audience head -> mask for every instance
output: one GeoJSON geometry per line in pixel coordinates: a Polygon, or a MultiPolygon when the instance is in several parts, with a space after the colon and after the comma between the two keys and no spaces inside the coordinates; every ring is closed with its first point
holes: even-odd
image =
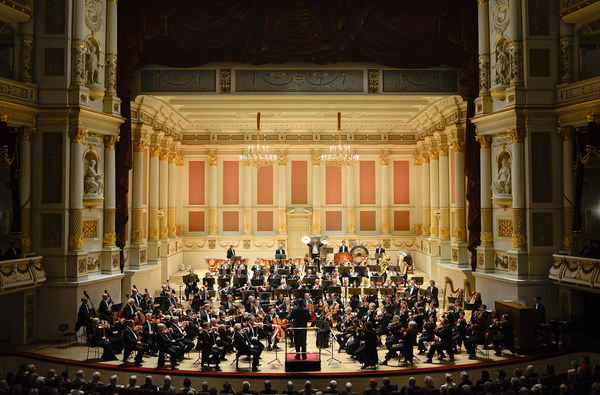
{"type": "Polygon", "coordinates": [[[424,381],[424,385],[429,388],[433,388],[434,386],[434,382],[432,377],[430,376],[425,376],[424,381]]]}
{"type": "Polygon", "coordinates": [[[337,382],[335,380],[331,380],[329,384],[329,388],[332,390],[335,390],[337,386],[337,382]]]}
{"type": "Polygon", "coordinates": [[[372,388],[376,388],[377,386],[377,379],[373,378],[371,379],[370,379],[369,383],[369,387],[372,388]]]}
{"type": "Polygon", "coordinates": [[[288,390],[289,391],[293,390],[294,384],[292,381],[288,381],[286,385],[286,386],[288,390]]]}

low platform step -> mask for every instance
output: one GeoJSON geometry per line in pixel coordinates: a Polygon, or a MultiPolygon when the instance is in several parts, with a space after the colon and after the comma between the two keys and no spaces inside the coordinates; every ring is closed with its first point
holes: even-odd
{"type": "Polygon", "coordinates": [[[318,352],[313,353],[309,353],[304,354],[308,357],[305,359],[296,359],[296,353],[287,353],[285,360],[285,371],[288,372],[311,371],[321,371],[321,361],[320,356],[318,352]]]}

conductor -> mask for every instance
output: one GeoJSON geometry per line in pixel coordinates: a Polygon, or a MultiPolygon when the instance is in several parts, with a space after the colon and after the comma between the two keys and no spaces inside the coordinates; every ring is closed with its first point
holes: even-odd
{"type": "MultiPolygon", "coordinates": [[[[306,328],[311,316],[311,315],[308,309],[304,307],[302,298],[295,301],[296,305],[288,315],[288,319],[292,324],[292,328],[306,328]]],[[[307,359],[306,351],[307,337],[307,333],[306,329],[294,329],[294,342],[296,350],[296,354],[295,359],[307,359]]]]}
{"type": "Polygon", "coordinates": [[[323,245],[319,240],[315,239],[311,241],[313,242],[308,244],[308,245],[313,262],[318,265],[319,260],[320,256],[320,250],[323,245]]]}
{"type": "Polygon", "coordinates": [[[235,250],[232,243],[226,253],[226,258],[231,260],[235,255],[235,250]]]}

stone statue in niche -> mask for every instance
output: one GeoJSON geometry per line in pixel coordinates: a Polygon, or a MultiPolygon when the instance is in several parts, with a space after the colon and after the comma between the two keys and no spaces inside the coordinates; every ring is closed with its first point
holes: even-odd
{"type": "Polygon", "coordinates": [[[100,64],[100,48],[99,44],[96,39],[92,36],[86,40],[85,63],[85,80],[86,84],[100,84],[100,70],[104,66],[100,64]]]}
{"type": "Polygon", "coordinates": [[[509,152],[504,152],[499,155],[498,160],[498,173],[496,179],[492,183],[491,190],[494,195],[511,195],[511,160],[509,152]]]}
{"type": "Polygon", "coordinates": [[[103,192],[103,175],[100,173],[98,165],[98,157],[93,151],[89,151],[85,156],[84,161],[84,195],[93,196],[102,196],[103,192]]]}
{"type": "Polygon", "coordinates": [[[510,58],[508,48],[508,41],[504,37],[498,41],[495,50],[495,67],[494,84],[499,85],[509,85],[509,72],[510,68],[509,61],[510,58]]]}

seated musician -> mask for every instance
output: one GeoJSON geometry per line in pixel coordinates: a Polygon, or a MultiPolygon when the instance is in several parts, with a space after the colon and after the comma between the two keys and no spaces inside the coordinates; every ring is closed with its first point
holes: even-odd
{"type": "Polygon", "coordinates": [[[148,293],[143,294],[143,299],[139,306],[140,309],[144,314],[148,312],[153,312],[154,307],[153,304],[152,299],[148,293]]]}
{"type": "Polygon", "coordinates": [[[202,356],[201,367],[204,367],[206,363],[211,363],[211,362],[215,364],[215,371],[220,371],[222,370],[219,365],[221,360],[225,353],[224,350],[217,345],[215,337],[210,331],[210,326],[208,322],[202,322],[202,330],[198,338],[198,345],[201,350],[202,356]]]}
{"type": "Polygon", "coordinates": [[[230,282],[228,281],[227,280],[224,284],[224,285],[221,286],[220,285],[218,290],[219,294],[233,294],[234,290],[234,289],[230,282]]]}
{"type": "Polygon", "coordinates": [[[398,352],[405,358],[404,362],[413,363],[413,349],[417,339],[417,325],[414,321],[408,322],[408,327],[406,331],[396,345],[394,345],[389,349],[390,351],[386,354],[385,359],[380,365],[387,365],[388,361],[394,357],[398,356],[398,352]]]}
{"type": "Polygon", "coordinates": [[[142,366],[142,360],[145,350],[145,349],[134,330],[134,324],[132,320],[127,320],[127,326],[123,332],[124,348],[123,362],[127,362],[127,360],[132,352],[135,351],[136,353],[134,366],[138,367],[142,366]]]}
{"type": "Polygon", "coordinates": [[[232,352],[233,350],[232,338],[233,332],[230,321],[227,321],[225,316],[219,316],[219,320],[212,318],[210,321],[210,330],[215,338],[216,344],[223,349],[224,353],[220,356],[222,361],[226,361],[225,355],[229,352],[232,352]]]}
{"type": "Polygon", "coordinates": [[[300,278],[299,274],[299,270],[298,269],[294,269],[288,277],[288,280],[299,280],[300,278]]]}
{"type": "Polygon", "coordinates": [[[433,343],[429,349],[425,363],[432,363],[432,359],[435,352],[437,351],[440,359],[445,358],[444,350],[449,354],[450,360],[454,360],[454,351],[452,345],[452,329],[450,326],[447,318],[443,318],[442,321],[441,326],[435,330],[436,333],[439,340],[433,343]]]}
{"type": "Polygon", "coordinates": [[[227,311],[235,309],[235,305],[232,293],[227,296],[227,300],[226,300],[221,303],[220,310],[227,311]]]}
{"type": "Polygon", "coordinates": [[[416,303],[418,294],[418,287],[413,279],[412,281],[411,279],[409,287],[405,290],[410,294],[408,297],[409,307],[411,307],[416,303]]]}
{"type": "Polygon", "coordinates": [[[258,368],[259,364],[259,360],[260,354],[254,347],[247,339],[243,334],[241,324],[237,323],[234,326],[234,333],[233,342],[238,354],[241,355],[247,355],[252,357],[252,371],[255,372],[261,371],[258,368]]]}
{"type": "Polygon", "coordinates": [[[260,316],[264,316],[265,314],[260,304],[260,303],[259,299],[254,299],[253,303],[249,312],[249,313],[254,315],[255,317],[260,316]]]}
{"type": "Polygon", "coordinates": [[[245,261],[240,261],[237,267],[237,269],[242,270],[242,271],[247,269],[247,265],[243,262],[245,261]]]}
{"type": "Polygon", "coordinates": [[[273,292],[273,287],[270,282],[271,281],[266,280],[260,288],[260,291],[263,292],[273,292]]]}
{"type": "Polygon", "coordinates": [[[260,269],[256,269],[258,270],[253,271],[253,279],[261,279],[259,280],[264,281],[264,276],[261,274],[260,269]]]}
{"type": "Polygon", "coordinates": [[[186,299],[186,301],[189,301],[189,295],[193,295],[198,287],[197,284],[199,280],[198,276],[194,273],[194,269],[190,267],[188,277],[189,281],[185,284],[185,288],[184,292],[186,299]]]}
{"type": "Polygon", "coordinates": [[[429,308],[426,313],[426,316],[429,317],[433,316],[435,318],[437,317],[437,313],[436,306],[432,304],[432,305],[429,306],[429,308]]]}
{"type": "Polygon", "coordinates": [[[171,321],[169,328],[172,329],[172,336],[178,346],[183,349],[183,354],[189,353],[194,347],[194,342],[186,337],[186,333],[184,328],[180,325],[178,316],[174,316],[171,321]]]}
{"type": "Polygon", "coordinates": [[[100,347],[104,349],[103,354],[101,357],[102,360],[107,361],[117,360],[113,347],[107,336],[108,330],[105,325],[102,325],[97,317],[93,317],[91,320],[91,333],[89,334],[90,340],[90,345],[93,347],[100,347]]]}
{"type": "MultiPolygon", "coordinates": [[[[338,252],[341,253],[345,253],[349,252],[348,246],[346,245],[346,241],[344,240],[342,240],[341,245],[339,248],[338,252]]],[[[346,260],[346,258],[343,259],[346,260]]]]}
{"type": "Polygon", "coordinates": [[[373,322],[365,322],[365,329],[361,336],[359,337],[360,345],[354,354],[359,363],[363,364],[362,365],[361,369],[365,369],[370,366],[375,366],[378,364],[377,347],[377,342],[378,338],[373,326],[373,322]]]}
{"type": "Polygon", "coordinates": [[[123,308],[121,314],[121,318],[123,318],[127,320],[133,319],[136,314],[137,310],[137,308],[135,305],[134,299],[133,298],[129,298],[126,305],[123,308]]]}
{"type": "Polygon", "coordinates": [[[171,369],[176,371],[177,367],[177,360],[181,350],[177,346],[175,341],[170,335],[170,333],[166,329],[166,325],[160,322],[157,326],[157,341],[159,348],[158,368],[164,367],[165,358],[165,354],[169,355],[171,364],[171,369]]]}
{"type": "MultiPolygon", "coordinates": [[[[277,288],[277,289],[286,290],[290,290],[291,288],[287,283],[286,279],[284,278],[282,278],[278,287],[277,288]]],[[[281,293],[280,295],[282,295],[281,293]]]]}
{"type": "Polygon", "coordinates": [[[146,313],[145,317],[146,317],[145,321],[141,325],[142,329],[141,336],[142,343],[144,344],[147,351],[151,356],[156,356],[156,347],[157,339],[156,341],[157,324],[153,321],[151,313],[146,313]]]}
{"type": "Polygon", "coordinates": [[[214,279],[210,271],[207,271],[203,279],[203,284],[206,289],[210,290],[214,290],[214,279]],[[213,279],[213,281],[209,281],[208,279],[213,279]]]}
{"type": "Polygon", "coordinates": [[[275,307],[272,306],[268,308],[268,312],[263,319],[263,327],[260,333],[260,338],[267,338],[268,342],[268,350],[270,351],[273,349],[279,349],[277,336],[273,336],[274,332],[279,329],[276,325],[275,321],[277,321],[275,307]]]}
{"type": "Polygon", "coordinates": [[[428,320],[423,324],[423,328],[421,336],[419,339],[418,344],[419,355],[423,355],[427,352],[427,347],[425,346],[425,342],[430,342],[434,341],[435,336],[434,331],[436,327],[436,316],[429,316],[428,320]]]}
{"type": "Polygon", "coordinates": [[[277,268],[275,268],[271,273],[268,278],[270,282],[271,281],[272,283],[272,280],[277,280],[281,279],[281,277],[277,268]]]}
{"type": "Polygon", "coordinates": [[[455,345],[455,354],[459,350],[463,343],[466,339],[467,326],[465,316],[465,312],[461,310],[457,315],[457,319],[454,325],[454,332],[453,341],[455,345]]]}
{"type": "Polygon", "coordinates": [[[484,343],[485,339],[485,331],[487,327],[488,322],[484,313],[487,307],[484,303],[478,311],[474,312],[471,318],[471,324],[467,331],[470,335],[464,342],[466,351],[469,355],[469,359],[476,359],[476,345],[484,343]]]}
{"type": "Polygon", "coordinates": [[[262,322],[257,322],[256,317],[252,314],[248,315],[248,320],[246,324],[244,329],[247,337],[250,342],[260,354],[264,350],[264,346],[260,340],[260,335],[261,335],[260,331],[263,325],[262,322]]]}
{"type": "Polygon", "coordinates": [[[289,297],[285,297],[284,300],[284,301],[278,308],[278,314],[283,314],[287,315],[292,309],[293,307],[291,301],[289,297]]]}
{"type": "Polygon", "coordinates": [[[435,285],[435,281],[430,279],[429,284],[431,284],[427,287],[427,291],[429,291],[431,295],[427,297],[427,303],[430,304],[435,303],[436,305],[440,305],[439,304],[438,296],[439,290],[435,285]]]}

